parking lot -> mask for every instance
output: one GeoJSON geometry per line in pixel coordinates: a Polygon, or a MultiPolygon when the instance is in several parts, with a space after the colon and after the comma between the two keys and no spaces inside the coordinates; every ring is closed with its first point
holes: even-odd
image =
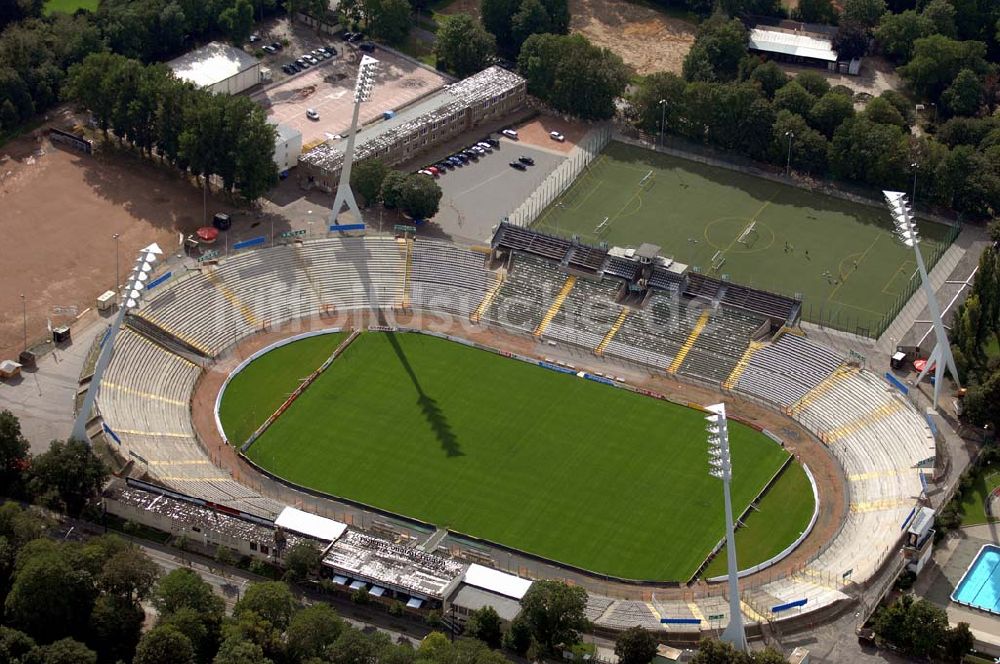
{"type": "MultiPolygon", "coordinates": [[[[277,75],[284,77],[282,81],[253,95],[252,99],[266,109],[269,116],[279,122],[299,129],[302,133],[304,147],[346,132],[349,128],[353,109],[353,91],[360,54],[355,47],[338,40],[329,39],[326,43],[336,48],[337,56],[289,77],[281,72],[281,65],[294,60],[301,52],[290,47],[269,60],[277,75]],[[319,115],[318,121],[306,118],[306,109],[314,109],[319,115]]],[[[445,77],[378,48],[372,55],[381,62],[371,101],[362,105],[359,121],[364,125],[380,117],[386,111],[399,109],[443,87],[449,81],[445,77]]]]}
{"type": "MultiPolygon", "coordinates": [[[[500,145],[491,152],[474,161],[448,170],[436,178],[443,192],[439,213],[432,220],[442,234],[466,240],[485,240],[491,235],[492,229],[504,217],[520,205],[565,158],[555,144],[550,148],[526,144],[493,134],[500,139],[500,145]],[[522,156],[533,159],[535,163],[524,170],[517,170],[508,164],[522,156]]],[[[432,151],[419,162],[411,162],[403,167],[409,170],[415,170],[434,163],[481,139],[485,133],[481,131],[464,137],[432,151]]]]}

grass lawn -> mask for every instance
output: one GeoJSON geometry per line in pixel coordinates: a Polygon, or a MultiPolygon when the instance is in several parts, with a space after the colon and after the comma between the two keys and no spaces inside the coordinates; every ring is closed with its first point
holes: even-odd
{"type": "Polygon", "coordinates": [[[1000,485],[1000,472],[994,468],[985,468],[975,476],[972,489],[964,493],[960,506],[962,517],[961,526],[987,524],[989,520],[985,512],[985,504],[990,493],[1000,485]]]}
{"type": "MultiPolygon", "coordinates": [[[[724,529],[720,483],[708,475],[703,413],[428,336],[413,334],[365,333],[276,421],[248,452],[255,462],[290,481],[601,573],[636,579],[687,580],[722,535],[724,529]]],[[[741,511],[784,461],[788,453],[749,427],[731,423],[731,437],[736,475],[733,486],[734,508],[741,511]]],[[[748,531],[771,540],[772,533],[756,528],[748,531]]],[[[251,398],[241,408],[253,408],[251,398]]]]}
{"type": "Polygon", "coordinates": [[[346,336],[346,332],[309,337],[273,350],[253,361],[229,382],[220,405],[220,419],[229,442],[234,445],[241,445],[285,400],[298,386],[300,381],[321,365],[332,353],[346,336]]]}
{"type": "MultiPolygon", "coordinates": [[[[736,532],[737,555],[740,569],[745,569],[777,555],[800,535],[808,525],[814,507],[809,480],[803,468],[799,464],[793,463],[786,468],[755,511],[751,511],[740,528],[736,532]],[[766,533],[766,538],[760,535],[766,533]]],[[[707,566],[703,576],[709,578],[726,574],[728,557],[724,548],[707,566]]]]}
{"type": "Polygon", "coordinates": [[[81,8],[96,12],[100,0],[45,0],[44,7],[44,14],[49,15],[55,12],[62,12],[70,14],[81,8]]]}
{"type": "MultiPolygon", "coordinates": [[[[804,318],[850,331],[875,334],[884,317],[909,290],[908,285],[915,270],[912,250],[893,240],[889,212],[812,193],[751,176],[614,142],[539,218],[534,227],[563,235],[576,234],[589,241],[634,246],[647,241],[661,246],[663,254],[717,276],[723,274],[740,283],[791,295],[802,293],[804,318]],[[746,244],[737,240],[753,221],[756,232],[746,244]],[[712,261],[717,251],[726,259],[718,271],[712,270],[712,261]],[[653,174],[642,187],[639,181],[652,170],[653,174]],[[605,217],[609,221],[597,232],[605,217]]],[[[939,224],[922,224],[923,250],[928,260],[947,239],[950,228],[939,224]]]]}
{"type": "Polygon", "coordinates": [[[406,54],[431,67],[436,67],[436,56],[433,50],[433,44],[429,43],[418,38],[417,36],[410,34],[403,43],[397,45],[398,50],[406,54]]]}

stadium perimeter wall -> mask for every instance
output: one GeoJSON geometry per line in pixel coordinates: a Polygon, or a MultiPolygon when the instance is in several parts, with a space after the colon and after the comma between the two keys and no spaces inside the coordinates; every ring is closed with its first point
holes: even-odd
{"type": "MultiPolygon", "coordinates": [[[[371,332],[407,333],[424,334],[557,372],[572,375],[644,396],[700,411],[705,411],[699,403],[676,401],[663,394],[630,385],[624,381],[612,379],[488,346],[440,332],[410,328],[372,325],[366,329],[371,332]]],[[[646,579],[629,579],[590,570],[555,560],[490,540],[448,528],[447,532],[451,535],[482,546],[490,547],[589,576],[631,585],[643,585],[656,584],[662,587],[682,587],[693,580],[697,575],[683,582],[668,582],[646,579]]],[[[262,467],[245,455],[256,435],[240,448],[239,457],[256,471],[276,482],[320,498],[328,498],[424,528],[437,528],[433,524],[349,498],[313,489],[290,481],[262,467]]],[[[218,433],[226,440],[219,416],[219,408],[225,389],[231,379],[251,362],[270,351],[301,339],[341,330],[343,328],[330,328],[296,335],[269,345],[253,353],[228,375],[216,398],[214,415],[218,433]]],[[[803,464],[812,489],[814,501],[814,509],[808,526],[794,543],[775,556],[738,574],[742,578],[773,566],[789,555],[811,532],[819,514],[819,494],[811,471],[803,464]]],[[[752,501],[751,505],[757,503],[770,489],[794,458],[790,455],[752,501]]],[[[729,419],[739,422],[759,432],[764,432],[760,426],[738,417],[730,416],[729,419]]],[[[698,568],[699,573],[722,546],[719,542],[698,568]]],[[[272,420],[288,406],[282,405],[270,419],[272,420]]],[[[741,520],[752,509],[749,505],[741,514],[741,520]]],[[[350,339],[355,339],[359,331],[355,330],[350,339]]],[[[337,349],[341,351],[347,347],[346,343],[337,349]]]]}

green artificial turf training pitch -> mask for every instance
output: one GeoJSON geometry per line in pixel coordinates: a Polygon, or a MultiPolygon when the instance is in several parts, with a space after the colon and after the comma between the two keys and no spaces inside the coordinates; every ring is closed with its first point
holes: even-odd
{"type": "MultiPolygon", "coordinates": [[[[586,171],[539,218],[534,228],[563,235],[576,234],[587,241],[636,246],[644,241],[660,245],[663,254],[715,276],[726,274],[736,282],[788,295],[803,294],[803,317],[854,332],[867,329],[874,335],[885,317],[909,291],[907,287],[916,267],[912,250],[895,241],[891,233],[892,222],[887,210],[855,204],[749,175],[713,167],[613,141],[586,171]],[[712,259],[718,250],[726,259],[719,270],[712,270],[712,259]],[[737,241],[752,221],[757,224],[744,243],[737,241]],[[640,186],[642,179],[652,171],[652,175],[640,186]]],[[[947,239],[950,229],[942,224],[920,223],[924,256],[928,261],[947,239]]]]}
{"type": "Polygon", "coordinates": [[[55,12],[62,12],[70,15],[79,9],[86,9],[95,13],[98,8],[99,0],[45,0],[44,7],[44,14],[49,15],[55,12]]]}
{"type": "MultiPolygon", "coordinates": [[[[704,413],[425,335],[370,333],[362,334],[251,447],[248,454],[257,463],[289,481],[598,572],[634,579],[688,580],[723,534],[722,486],[708,474],[704,413]]],[[[734,422],[730,427],[735,470],[734,510],[741,512],[785,460],[787,453],[761,434],[734,422]]],[[[771,534],[760,528],[753,536],[771,539],[771,534]]],[[[811,495],[801,496],[811,510],[811,495]]]]}

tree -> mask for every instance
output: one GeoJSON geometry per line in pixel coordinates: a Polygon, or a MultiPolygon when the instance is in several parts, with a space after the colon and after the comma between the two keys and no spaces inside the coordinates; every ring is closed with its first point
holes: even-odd
{"type": "Polygon", "coordinates": [[[708,80],[729,81],[735,79],[738,73],[740,62],[747,55],[748,32],[738,19],[727,19],[723,14],[715,14],[701,25],[695,41],[683,65],[684,78],[689,81],[698,80],[708,80]],[[704,62],[710,66],[711,78],[704,78],[704,62]]]}
{"type": "Polygon", "coordinates": [[[145,616],[143,609],[136,602],[111,595],[101,595],[96,601],[91,615],[87,641],[97,652],[99,661],[110,664],[119,661],[131,662],[141,635],[141,631],[145,616]]]}
{"type": "Polygon", "coordinates": [[[988,68],[985,60],[986,46],[983,42],[969,41],[956,41],[940,35],[932,35],[918,40],[914,43],[913,56],[909,63],[898,70],[901,76],[918,95],[936,102],[942,93],[955,79],[963,69],[968,69],[977,74],[984,74],[988,68]]]}
{"type": "Polygon", "coordinates": [[[886,55],[898,62],[907,63],[911,57],[915,40],[928,36],[936,31],[935,25],[929,18],[912,10],[906,10],[899,14],[887,13],[882,16],[875,34],[875,38],[886,55]]]}
{"type": "Polygon", "coordinates": [[[886,13],[887,9],[885,0],[844,0],[841,18],[845,21],[849,21],[856,22],[868,28],[872,28],[877,25],[882,15],[886,13]]]}
{"type": "Polygon", "coordinates": [[[211,664],[272,664],[272,660],[266,657],[261,646],[249,641],[234,638],[225,640],[211,664]]]}
{"type": "Polygon", "coordinates": [[[620,664],[648,664],[656,654],[657,648],[657,641],[649,632],[639,626],[635,626],[620,633],[615,642],[615,654],[618,658],[620,664]]]}
{"type": "Polygon", "coordinates": [[[911,161],[906,136],[899,126],[873,123],[863,113],[843,122],[834,133],[829,152],[831,170],[838,177],[889,187],[905,188],[911,161]]]}
{"type": "MultiPolygon", "coordinates": [[[[356,164],[352,170],[351,177],[351,187],[362,196],[366,207],[378,201],[383,181],[390,170],[380,159],[367,159],[356,164]]],[[[286,553],[286,567],[288,567],[288,562],[286,553]]]]}
{"type": "Polygon", "coordinates": [[[540,0],[522,0],[519,9],[511,18],[511,33],[514,45],[519,48],[530,35],[550,32],[550,22],[548,14],[540,0]]]}
{"type": "Polygon", "coordinates": [[[829,92],[831,87],[829,83],[820,73],[813,71],[805,71],[797,74],[794,80],[807,91],[815,97],[820,97],[829,92]]]}
{"type": "Polygon", "coordinates": [[[406,173],[394,170],[390,170],[383,179],[380,191],[380,196],[384,206],[391,209],[398,207],[401,203],[402,194],[405,182],[408,177],[406,173]]]}
{"type": "Polygon", "coordinates": [[[33,459],[29,487],[31,494],[48,506],[63,509],[72,516],[78,516],[87,502],[98,493],[108,475],[108,470],[104,465],[92,452],[86,442],[72,440],[67,442],[53,441],[48,451],[33,459]]]}
{"type": "Polygon", "coordinates": [[[745,656],[734,648],[731,644],[723,642],[719,640],[704,638],[699,642],[697,653],[690,660],[691,664],[744,664],[745,656]]]}
{"type": "Polygon", "coordinates": [[[202,613],[190,607],[184,607],[172,612],[161,615],[157,626],[168,626],[182,633],[189,639],[196,654],[196,659],[200,662],[209,661],[218,649],[221,633],[221,615],[212,613],[202,613]]]}
{"type": "Polygon", "coordinates": [[[758,84],[762,92],[769,98],[773,98],[777,90],[781,88],[789,82],[789,78],[775,62],[771,61],[767,61],[754,68],[749,77],[750,81],[758,84]]]}
{"type": "Polygon", "coordinates": [[[49,645],[36,649],[32,654],[31,658],[40,664],[97,664],[97,654],[82,643],[70,638],[66,638],[54,642],[49,645]]]}
{"type": "Polygon", "coordinates": [[[864,112],[865,117],[873,123],[894,125],[905,129],[907,125],[905,120],[896,108],[889,102],[882,98],[875,98],[868,102],[864,112]]]}
{"type": "Polygon", "coordinates": [[[955,6],[951,4],[948,0],[931,0],[924,8],[921,15],[932,23],[934,27],[933,31],[928,34],[938,33],[950,38],[955,38],[957,34],[955,22],[956,12],[955,6]]]}
{"type": "Polygon", "coordinates": [[[351,628],[343,631],[332,645],[328,647],[326,657],[332,662],[339,664],[373,664],[381,660],[381,655],[391,649],[389,638],[384,632],[376,632],[370,635],[366,635],[358,630],[351,628]]]}
{"type": "Polygon", "coordinates": [[[345,624],[328,604],[317,603],[300,610],[293,615],[287,631],[287,641],[289,645],[290,654],[301,662],[313,657],[320,657],[326,648],[336,641],[345,628],[345,624]]]}
{"type": "Polygon", "coordinates": [[[774,107],[779,110],[787,110],[803,117],[807,116],[815,104],[816,100],[815,96],[810,93],[795,80],[792,80],[776,92],[774,98],[774,107]]]}
{"type": "Polygon", "coordinates": [[[619,56],[607,49],[594,46],[582,35],[577,34],[564,36],[543,34],[530,36],[522,47],[518,60],[518,67],[527,80],[528,92],[551,104],[557,110],[570,113],[584,119],[607,119],[615,114],[615,100],[622,95],[629,80],[630,72],[619,56]]]}
{"type": "Polygon", "coordinates": [[[412,174],[404,181],[401,193],[400,208],[407,214],[415,219],[430,219],[437,213],[442,193],[441,189],[433,177],[421,174],[412,174]]]}
{"type": "Polygon", "coordinates": [[[836,22],[838,15],[837,11],[830,0],[800,0],[796,9],[793,13],[794,19],[802,22],[832,24],[836,22]]]}
{"type": "Polygon", "coordinates": [[[563,645],[569,646],[579,642],[580,632],[585,630],[589,624],[585,615],[587,592],[582,588],[551,580],[541,580],[534,582],[522,599],[522,614],[534,637],[542,648],[547,652],[554,652],[556,646],[563,645]]]}
{"type": "Polygon", "coordinates": [[[364,0],[368,28],[372,35],[392,44],[397,44],[403,42],[409,33],[412,22],[410,17],[411,9],[408,0],[364,0]]]}
{"type": "Polygon", "coordinates": [[[195,664],[194,650],[190,641],[184,634],[169,626],[158,626],[144,635],[137,646],[133,664],[195,664]]]}
{"type": "Polygon", "coordinates": [[[504,633],[502,641],[503,647],[514,652],[523,657],[527,652],[532,643],[532,634],[531,627],[522,615],[518,615],[511,623],[509,629],[504,633]]]}
{"type": "Polygon", "coordinates": [[[253,4],[248,0],[237,0],[233,5],[223,10],[219,16],[219,25],[234,44],[241,44],[247,40],[253,27],[254,20],[253,15],[253,4]]]}
{"type": "Polygon", "coordinates": [[[506,50],[510,48],[512,44],[511,18],[518,10],[520,6],[520,0],[480,0],[480,14],[483,27],[495,37],[498,47],[506,50]]]}
{"type": "Polygon", "coordinates": [[[542,5],[544,6],[549,18],[550,30],[551,34],[568,34],[570,25],[570,13],[568,0],[542,0],[542,5]]]}
{"type": "Polygon", "coordinates": [[[140,549],[132,544],[115,554],[104,563],[98,582],[99,587],[106,592],[129,601],[146,599],[152,589],[160,573],[160,568],[140,549]]]}
{"type": "Polygon", "coordinates": [[[195,572],[186,568],[178,568],[160,578],[153,593],[152,602],[157,611],[162,614],[172,613],[184,608],[189,608],[204,615],[222,615],[224,604],[221,598],[214,594],[212,587],[195,572]]]}
{"type": "Polygon", "coordinates": [[[253,611],[282,631],[287,627],[296,606],[296,601],[286,584],[278,581],[256,583],[249,585],[241,598],[234,607],[233,615],[237,617],[248,611],[253,611]]]}
{"type": "Polygon", "coordinates": [[[947,204],[957,211],[978,216],[986,216],[1000,209],[1000,178],[984,155],[969,146],[961,145],[954,148],[939,165],[935,173],[938,185],[947,204]]]}
{"type": "MultiPolygon", "coordinates": [[[[286,571],[284,580],[290,583],[301,582],[317,574],[320,568],[322,553],[318,547],[308,541],[302,541],[290,548],[283,556],[286,571]]],[[[379,189],[375,188],[376,195],[379,189]]]]}
{"type": "Polygon", "coordinates": [[[23,632],[0,625],[0,661],[13,662],[18,662],[35,648],[35,643],[33,639],[23,632]]]}
{"type": "Polygon", "coordinates": [[[795,170],[813,174],[821,174],[826,171],[827,165],[828,141],[821,133],[809,127],[804,118],[789,111],[784,110],[779,112],[773,126],[771,137],[770,150],[771,161],[784,165],[789,162],[795,170]],[[788,150],[790,141],[792,150],[788,150]]]}
{"type": "Polygon", "coordinates": [[[985,95],[985,91],[982,80],[976,73],[969,69],[962,69],[951,84],[941,95],[942,106],[949,115],[971,116],[976,115],[982,107],[985,95]]]}
{"type": "Polygon", "coordinates": [[[942,642],[948,629],[948,620],[944,611],[924,599],[916,600],[910,595],[903,595],[888,607],[880,610],[876,615],[873,628],[880,638],[895,645],[908,655],[915,657],[924,657],[934,653],[942,642]]]}
{"type": "Polygon", "coordinates": [[[895,90],[884,90],[879,96],[879,98],[889,102],[900,114],[904,121],[906,126],[912,125],[915,119],[914,110],[911,100],[901,93],[895,90]]]}
{"type": "Polygon", "coordinates": [[[831,91],[822,96],[813,106],[808,115],[810,125],[821,132],[828,138],[832,137],[836,129],[846,120],[854,116],[854,109],[851,97],[831,91]]]}
{"type": "Polygon", "coordinates": [[[957,626],[948,630],[943,643],[942,648],[946,661],[961,662],[966,654],[970,653],[974,647],[975,642],[968,623],[964,622],[959,622],[957,626]]]}
{"type": "Polygon", "coordinates": [[[4,493],[16,497],[20,492],[21,479],[29,461],[29,442],[22,436],[19,420],[8,410],[1,410],[0,415],[0,487],[4,487],[4,493]]]}
{"type": "Polygon", "coordinates": [[[457,14],[440,19],[434,48],[437,59],[437,67],[460,78],[467,77],[485,68],[496,53],[496,38],[484,29],[480,22],[468,14],[457,14]]]}
{"type": "Polygon", "coordinates": [[[674,73],[657,72],[641,78],[631,99],[632,105],[636,112],[636,124],[645,131],[657,134],[661,128],[661,122],[665,123],[664,132],[676,132],[679,127],[679,121],[683,113],[683,100],[686,83],[674,73]],[[661,99],[666,104],[660,105],[661,99]]]}
{"type": "Polygon", "coordinates": [[[13,626],[23,630],[40,642],[49,642],[67,636],[84,636],[94,601],[97,593],[86,570],[75,569],[65,554],[66,548],[47,540],[33,540],[21,549],[16,558],[14,579],[5,603],[6,616],[13,626]]]}
{"type": "Polygon", "coordinates": [[[841,60],[860,58],[868,51],[868,31],[865,26],[854,21],[842,20],[831,44],[841,60]]]}
{"type": "Polygon", "coordinates": [[[495,649],[500,647],[502,638],[502,624],[499,615],[492,606],[486,606],[471,612],[466,627],[466,633],[471,637],[482,641],[491,648],[495,649]]]}

